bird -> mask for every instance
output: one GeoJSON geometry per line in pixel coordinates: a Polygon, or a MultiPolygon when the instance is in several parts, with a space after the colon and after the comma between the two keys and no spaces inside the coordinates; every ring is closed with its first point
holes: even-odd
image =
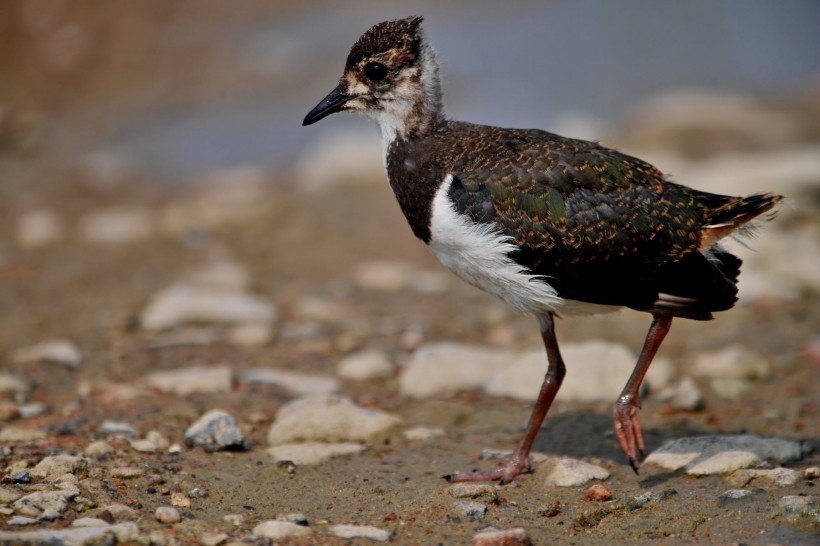
{"type": "Polygon", "coordinates": [[[645,446],[637,413],[641,406],[639,386],[675,317],[703,321],[735,306],[741,260],[718,244],[726,238],[749,236],[760,222],[773,216],[782,196],[768,192],[741,197],[702,192],[674,182],[649,163],[594,142],[565,137],[538,129],[499,128],[448,119],[443,110],[439,62],[424,33],[420,15],[377,23],[361,35],[349,51],[338,85],[304,117],[303,127],[340,111],[357,112],[376,121],[380,133],[384,166],[390,187],[414,235],[428,246],[441,263],[463,280],[501,299],[514,309],[536,317],[547,356],[547,370],[523,437],[508,460],[498,468],[444,475],[449,482],[492,481],[508,485],[520,474],[532,472],[530,458],[531,447],[566,373],[555,331],[557,317],[594,314],[627,308],[651,314],[652,320],[637,362],[612,410],[615,440],[636,474],[645,446]]]}

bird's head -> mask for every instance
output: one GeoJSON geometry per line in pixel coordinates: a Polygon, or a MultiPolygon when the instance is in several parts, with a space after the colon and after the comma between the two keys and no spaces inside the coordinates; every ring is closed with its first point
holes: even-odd
{"type": "Polygon", "coordinates": [[[344,110],[359,112],[378,121],[383,134],[388,133],[390,137],[432,127],[441,117],[441,98],[437,61],[433,52],[423,40],[420,17],[411,17],[404,19],[382,22],[368,29],[354,44],[347,58],[344,71],[338,85],[304,118],[303,125],[309,125],[333,113],[344,110]]]}

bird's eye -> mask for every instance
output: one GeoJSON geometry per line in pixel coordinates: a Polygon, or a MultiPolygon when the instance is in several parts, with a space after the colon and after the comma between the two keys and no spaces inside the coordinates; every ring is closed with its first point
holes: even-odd
{"type": "Polygon", "coordinates": [[[376,62],[370,62],[364,66],[363,71],[364,75],[370,80],[376,82],[383,80],[388,75],[388,70],[386,66],[380,63],[376,62]]]}

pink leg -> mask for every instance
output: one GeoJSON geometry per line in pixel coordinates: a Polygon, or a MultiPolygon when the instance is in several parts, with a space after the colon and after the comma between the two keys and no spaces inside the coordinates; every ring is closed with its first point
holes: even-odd
{"type": "Polygon", "coordinates": [[[661,315],[655,315],[637,363],[617,402],[614,406],[613,413],[614,430],[616,439],[620,448],[627,458],[633,470],[637,473],[638,469],[637,452],[643,453],[644,446],[640,426],[636,414],[641,405],[639,394],[639,389],[643,379],[655,355],[671,326],[673,316],[661,315]]]}
{"type": "Polygon", "coordinates": [[[509,483],[520,474],[530,470],[530,453],[532,445],[543,421],[556,395],[565,374],[565,367],[560,354],[555,334],[553,316],[550,314],[539,317],[541,332],[548,358],[548,368],[526,430],[525,435],[506,464],[493,470],[448,475],[443,477],[450,482],[499,480],[500,486],[509,483]]]}

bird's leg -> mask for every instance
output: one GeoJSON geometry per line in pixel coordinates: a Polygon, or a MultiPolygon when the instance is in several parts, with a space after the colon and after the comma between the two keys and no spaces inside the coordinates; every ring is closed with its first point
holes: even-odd
{"type": "Polygon", "coordinates": [[[537,399],[528,423],[525,434],[521,441],[506,464],[493,470],[462,473],[444,476],[449,482],[499,480],[500,486],[509,483],[520,474],[530,469],[530,450],[545,417],[557,393],[565,374],[565,367],[558,348],[557,339],[555,335],[553,314],[538,316],[542,335],[548,358],[548,368],[537,399]]]}
{"type": "Polygon", "coordinates": [[[635,367],[631,375],[614,406],[613,413],[614,430],[616,439],[620,448],[629,460],[630,465],[636,473],[638,469],[637,452],[643,453],[644,447],[641,430],[636,414],[641,405],[639,394],[639,389],[643,379],[655,355],[671,326],[673,316],[665,315],[654,315],[653,321],[648,332],[641,352],[635,367]]]}

